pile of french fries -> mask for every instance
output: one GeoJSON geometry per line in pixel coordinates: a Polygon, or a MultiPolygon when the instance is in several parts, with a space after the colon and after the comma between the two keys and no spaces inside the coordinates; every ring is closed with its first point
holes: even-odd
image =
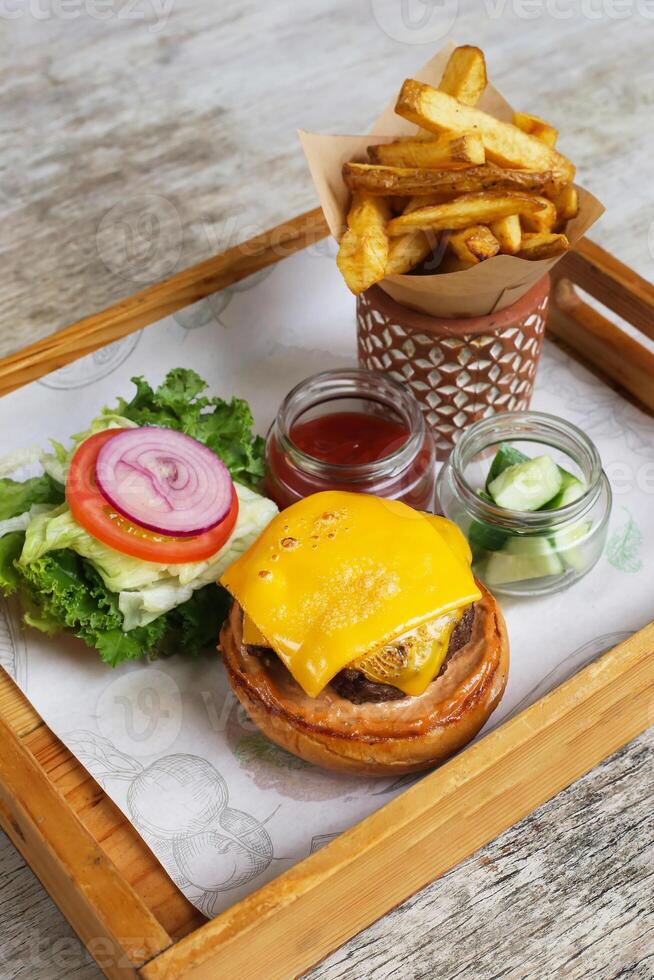
{"type": "Polygon", "coordinates": [[[419,126],[415,136],[368,147],[369,163],[353,162],[343,165],[343,178],[353,197],[336,261],[351,291],[357,295],[388,275],[414,272],[460,272],[501,253],[534,260],[556,257],[571,247],[565,234],[566,223],[579,212],[573,164],[555,149],[558,131],[537,116],[516,112],[511,123],[501,121],[475,107],[487,84],[485,57],[479,48],[464,45],[453,51],[438,88],[410,79],[404,82],[395,107],[396,113],[419,126]]]}

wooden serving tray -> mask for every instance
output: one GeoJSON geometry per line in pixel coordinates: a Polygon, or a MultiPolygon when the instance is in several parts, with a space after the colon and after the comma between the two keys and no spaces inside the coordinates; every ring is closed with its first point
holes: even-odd
{"type": "MultiPolygon", "coordinates": [[[[0,823],[76,930],[108,977],[170,980],[244,975],[269,980],[298,975],[380,916],[474,852],[654,723],[654,622],[515,717],[320,850],[209,922],[182,895],[125,817],[40,718],[6,673],[0,670],[0,823]]],[[[637,335],[654,339],[654,288],[590,241],[585,241],[555,267],[549,334],[609,382],[618,384],[648,409],[654,410],[654,356],[637,335]],[[579,296],[577,286],[632,325],[627,333],[579,296]]],[[[0,394],[4,394],[237,281],[326,236],[327,228],[317,209],[185,271],[0,362],[0,394]]]]}

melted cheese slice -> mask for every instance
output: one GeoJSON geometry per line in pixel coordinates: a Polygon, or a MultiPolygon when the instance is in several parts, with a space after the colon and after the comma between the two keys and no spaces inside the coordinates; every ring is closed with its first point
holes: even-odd
{"type": "Polygon", "coordinates": [[[427,514],[423,515],[429,520],[432,525],[443,537],[451,550],[469,566],[472,562],[472,553],[468,541],[458,525],[444,517],[436,515],[427,514]]]}
{"type": "Polygon", "coordinates": [[[418,696],[423,693],[439,671],[446,657],[452,632],[462,616],[462,610],[455,610],[443,616],[428,621],[410,632],[368,655],[355,661],[348,666],[361,672],[372,681],[393,685],[409,696],[418,696]]]}
{"type": "Polygon", "coordinates": [[[270,645],[249,615],[245,612],[243,620],[243,624],[242,639],[245,644],[257,646],[269,647],[270,645]]]}
{"type": "Polygon", "coordinates": [[[481,598],[470,569],[468,544],[455,526],[416,511],[402,503],[364,495],[329,491],[300,500],[273,520],[256,541],[225,573],[220,581],[236,599],[257,629],[258,643],[264,637],[308,695],[314,697],[345,666],[424,624],[481,598]]]}

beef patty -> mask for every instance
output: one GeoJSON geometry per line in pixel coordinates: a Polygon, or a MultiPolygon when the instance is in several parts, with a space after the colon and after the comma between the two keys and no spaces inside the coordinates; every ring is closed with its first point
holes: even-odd
{"type": "MultiPolygon", "coordinates": [[[[370,680],[360,671],[345,667],[331,679],[331,685],[340,696],[355,704],[382,702],[401,699],[407,696],[395,686],[370,680]]],[[[446,655],[438,675],[442,674],[452,656],[470,641],[474,617],[474,604],[467,608],[452,633],[446,655]]],[[[248,651],[264,659],[277,655],[268,647],[248,645],[248,651]]]]}

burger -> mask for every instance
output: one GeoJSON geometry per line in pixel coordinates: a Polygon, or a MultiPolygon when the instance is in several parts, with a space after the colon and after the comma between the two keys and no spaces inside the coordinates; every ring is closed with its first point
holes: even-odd
{"type": "Polygon", "coordinates": [[[335,770],[381,776],[414,772],[434,766],[468,743],[480,730],[501,699],[507,680],[509,652],[505,622],[494,597],[472,576],[470,546],[457,526],[444,518],[418,512],[401,502],[330,490],[307,497],[276,516],[251,547],[232,564],[220,581],[235,600],[221,632],[221,646],[230,684],[254,723],[276,744],[308,761],[335,770]]]}

